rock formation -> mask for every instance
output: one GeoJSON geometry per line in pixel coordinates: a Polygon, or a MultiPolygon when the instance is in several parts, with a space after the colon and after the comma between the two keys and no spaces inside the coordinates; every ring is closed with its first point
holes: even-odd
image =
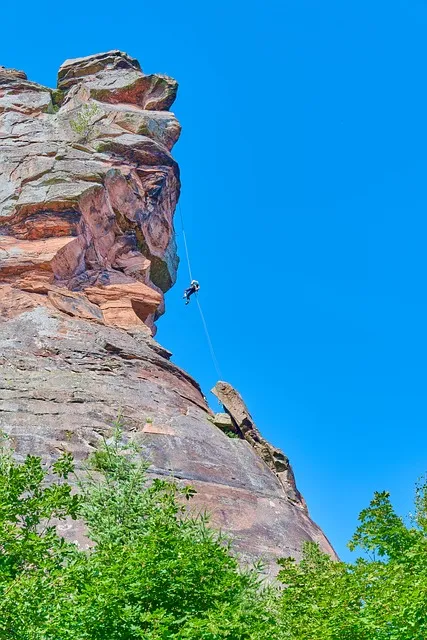
{"type": "Polygon", "coordinates": [[[306,503],[297,488],[293,471],[288,458],[282,451],[265,440],[256,426],[240,394],[228,383],[219,380],[212,391],[224,408],[227,414],[216,414],[213,420],[214,424],[230,435],[230,432],[239,438],[246,440],[276,476],[281,484],[289,501],[307,511],[306,503]]]}
{"type": "Polygon", "coordinates": [[[180,125],[169,109],[175,98],[178,83],[165,76],[143,74],[137,61],[124,53],[113,52],[65,62],[59,70],[58,89],[54,91],[27,80],[23,72],[0,68],[0,150],[2,165],[0,180],[0,278],[21,290],[47,296],[50,305],[71,315],[125,328],[134,326],[154,329],[154,319],[164,312],[163,295],[175,282],[178,265],[172,219],[180,188],[178,168],[169,151],[180,135],[180,125]]]}
{"type": "MultiPolygon", "coordinates": [[[[179,482],[193,485],[197,491],[192,508],[210,510],[214,523],[232,534],[243,559],[266,558],[274,571],[274,559],[284,555],[299,555],[302,540],[317,540],[328,553],[335,554],[324,536],[309,517],[286,456],[263,440],[238,393],[223,382],[215,390],[228,413],[214,417],[194,379],[169,361],[171,354],[153,340],[156,319],[164,312],[163,294],[175,283],[178,262],[172,221],[180,190],[179,169],[170,152],[180,133],[180,124],[169,110],[175,98],[178,84],[168,76],[144,75],[138,62],[119,50],[65,62],[60,69],[55,91],[28,81],[24,72],[0,68],[0,427],[12,437],[19,457],[33,452],[48,461],[64,449],[72,452],[79,466],[103,434],[107,434],[120,412],[127,436],[137,440],[151,462],[151,475],[170,476],[179,482]]],[[[84,533],[75,524],[69,534],[84,543],[84,533]]]]}

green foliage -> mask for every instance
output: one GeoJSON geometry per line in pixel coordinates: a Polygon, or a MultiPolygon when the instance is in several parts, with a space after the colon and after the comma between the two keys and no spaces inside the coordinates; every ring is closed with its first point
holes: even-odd
{"type": "Polygon", "coordinates": [[[47,107],[47,113],[52,114],[54,114],[58,112],[60,108],[59,105],[52,103],[47,107]]]}
{"type": "Polygon", "coordinates": [[[76,548],[58,536],[52,522],[56,520],[63,520],[67,517],[75,519],[79,511],[80,499],[72,493],[71,487],[65,480],[73,470],[72,458],[66,453],[52,466],[52,483],[46,487],[46,473],[39,458],[29,455],[21,465],[14,462],[6,438],[2,437],[0,449],[0,638],[20,638],[33,637],[20,634],[27,621],[32,619],[31,625],[39,623],[42,601],[48,585],[51,589],[61,578],[61,573],[72,562],[76,548]]]}
{"type": "Polygon", "coordinates": [[[410,527],[394,512],[388,493],[376,493],[369,507],[360,514],[359,525],[349,545],[352,550],[358,548],[365,554],[353,564],[334,561],[313,543],[305,543],[301,563],[288,558],[279,561],[282,589],[263,587],[259,567],[241,570],[227,540],[221,533],[210,528],[207,515],[192,516],[186,507],[196,491],[159,479],[147,481],[147,466],[136,447],[124,437],[119,420],[110,439],[102,441],[81,477],[75,475],[72,457],[65,453],[48,469],[33,455],[19,463],[13,460],[10,444],[5,438],[0,441],[0,640],[368,640],[426,640],[427,631],[427,483],[417,485],[414,514],[410,527]],[[62,539],[53,524],[69,518],[83,521],[93,545],[86,552],[62,539]]]}
{"type": "Polygon", "coordinates": [[[14,463],[8,451],[0,454],[0,638],[20,640],[101,640],[225,639],[271,640],[277,637],[270,593],[262,589],[258,570],[241,570],[223,535],[209,528],[206,516],[190,517],[184,506],[194,493],[192,487],[181,488],[162,479],[147,483],[146,464],[117,427],[113,438],[104,442],[92,457],[87,471],[79,481],[79,499],[73,494],[67,478],[73,473],[72,461],[69,455],[62,456],[48,472],[38,458],[28,457],[23,464],[14,463]],[[79,517],[85,521],[91,539],[97,544],[85,552],[65,542],[48,523],[52,518],[79,517]],[[53,474],[54,485],[45,486],[48,473],[53,474]]]}
{"type": "Polygon", "coordinates": [[[94,120],[99,113],[99,107],[95,104],[85,104],[80,109],[75,119],[70,120],[70,125],[73,130],[83,141],[87,141],[93,131],[94,120]]]}
{"type": "Polygon", "coordinates": [[[61,90],[57,89],[53,89],[55,90],[51,90],[51,94],[52,100],[53,105],[59,109],[62,104],[63,101],[65,96],[65,92],[61,90]]]}
{"type": "Polygon", "coordinates": [[[234,439],[240,439],[240,436],[235,432],[231,429],[226,428],[222,428],[223,433],[229,438],[234,439]]]}
{"type": "Polygon", "coordinates": [[[313,544],[306,544],[302,562],[298,565],[290,559],[280,561],[282,568],[279,578],[287,587],[282,593],[280,618],[282,629],[286,627],[283,637],[299,640],[423,640],[427,637],[427,484],[419,484],[416,493],[414,526],[408,528],[402,519],[393,510],[388,493],[376,493],[369,507],[360,513],[359,519],[360,523],[349,545],[351,551],[360,548],[366,557],[360,558],[353,564],[334,562],[313,544]]]}

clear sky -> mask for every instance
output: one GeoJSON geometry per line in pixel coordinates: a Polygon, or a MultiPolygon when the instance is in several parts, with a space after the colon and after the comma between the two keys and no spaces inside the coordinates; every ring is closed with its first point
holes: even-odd
{"type": "MultiPolygon", "coordinates": [[[[64,59],[119,48],[138,58],[146,72],[168,73],[180,81],[179,97],[173,108],[183,125],[183,136],[174,151],[182,169],[182,206],[194,275],[201,283],[200,299],[223,375],[240,390],[264,435],[288,453],[314,519],[321,525],[342,557],[349,558],[345,545],[355,528],[358,512],[368,504],[374,490],[389,490],[401,514],[410,511],[414,481],[427,470],[426,211],[427,128],[426,117],[427,1],[421,0],[222,0],[207,3],[194,0],[120,3],[106,1],[3,3],[0,64],[25,70],[30,79],[55,86],[57,68],[64,59]]],[[[159,323],[158,340],[174,353],[174,360],[200,381],[206,394],[217,379],[196,304],[184,307],[181,297],[189,276],[183,259],[177,286],[167,294],[167,314],[159,323]]]]}

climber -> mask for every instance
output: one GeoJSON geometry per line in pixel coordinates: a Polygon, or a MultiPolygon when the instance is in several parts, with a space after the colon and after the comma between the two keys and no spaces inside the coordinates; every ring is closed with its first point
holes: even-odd
{"type": "Polygon", "coordinates": [[[192,295],[198,291],[199,291],[200,287],[198,281],[194,280],[192,280],[189,287],[185,290],[183,298],[186,300],[186,305],[189,304],[191,295],[192,295]]]}

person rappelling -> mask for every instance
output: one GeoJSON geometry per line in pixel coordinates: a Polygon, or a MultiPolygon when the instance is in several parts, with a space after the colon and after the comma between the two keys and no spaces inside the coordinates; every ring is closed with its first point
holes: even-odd
{"type": "Polygon", "coordinates": [[[185,305],[189,304],[191,296],[199,291],[200,287],[199,282],[196,280],[192,280],[189,287],[185,290],[183,298],[186,300],[185,305]]]}

